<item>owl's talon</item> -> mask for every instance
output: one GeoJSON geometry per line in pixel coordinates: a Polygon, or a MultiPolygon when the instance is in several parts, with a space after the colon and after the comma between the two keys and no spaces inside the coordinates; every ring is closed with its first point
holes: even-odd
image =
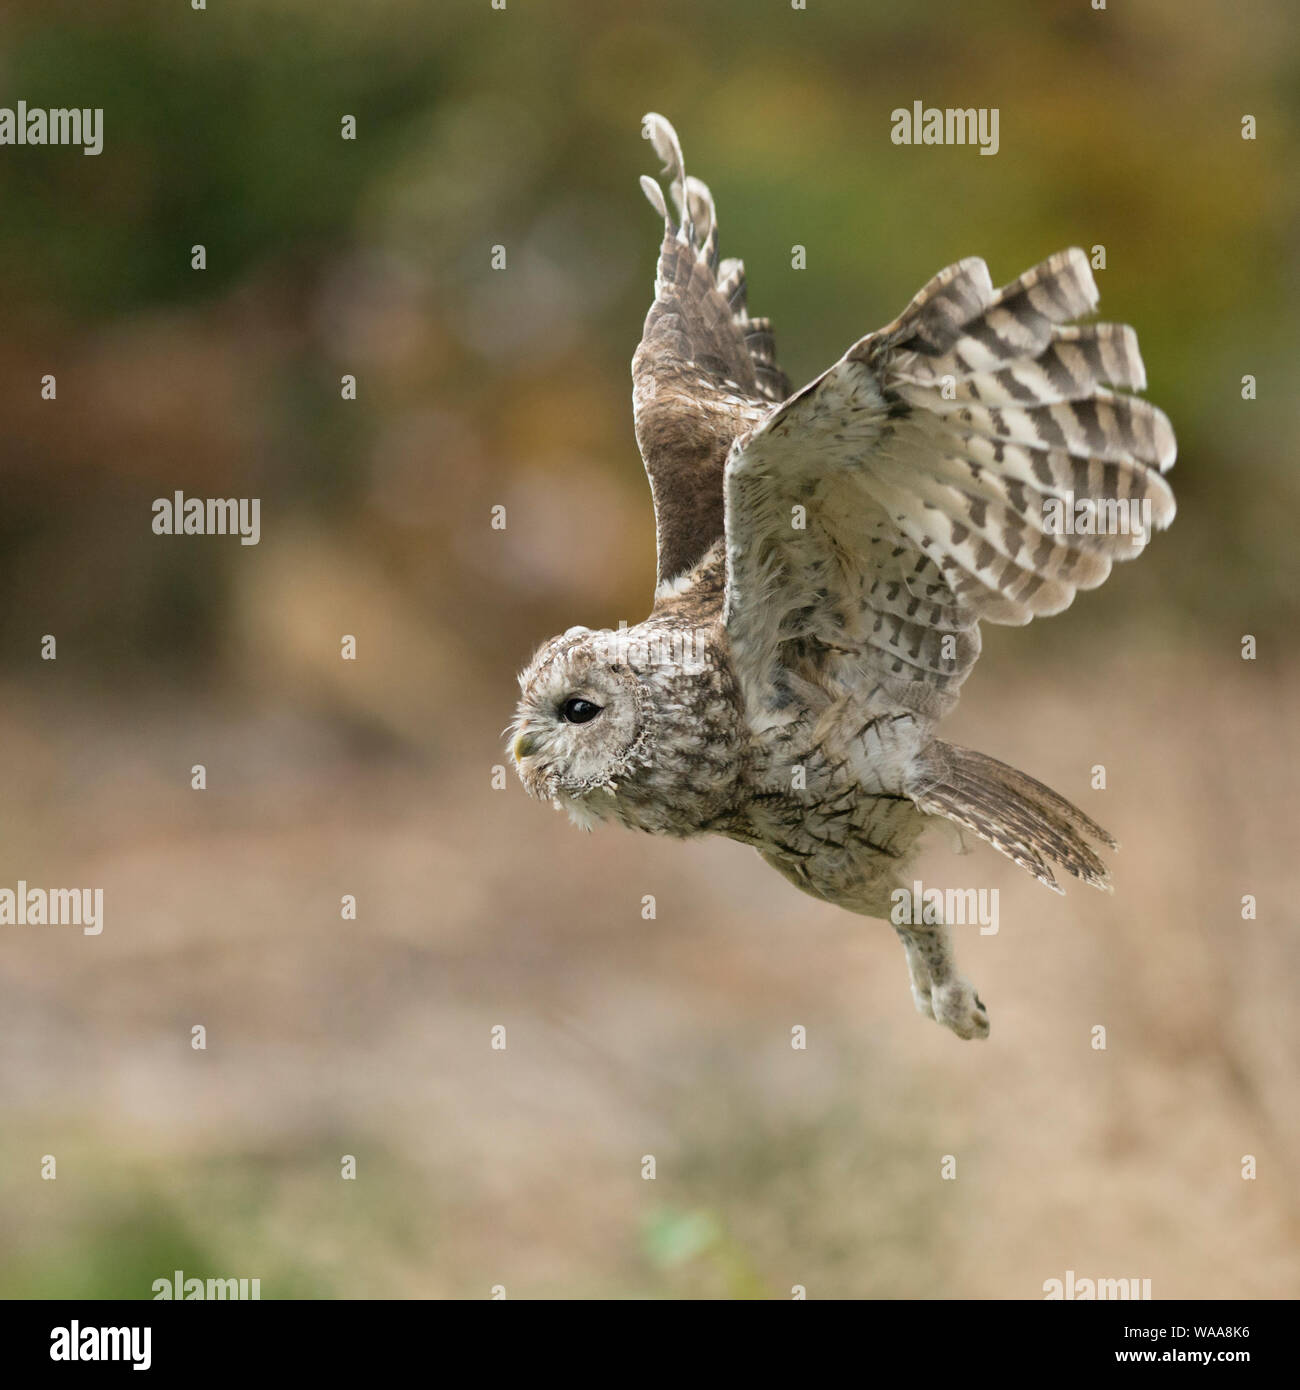
{"type": "Polygon", "coordinates": [[[968,1040],[987,1038],[990,1028],[987,1010],[969,982],[962,979],[956,979],[950,983],[933,991],[934,1017],[961,1038],[968,1040]]]}

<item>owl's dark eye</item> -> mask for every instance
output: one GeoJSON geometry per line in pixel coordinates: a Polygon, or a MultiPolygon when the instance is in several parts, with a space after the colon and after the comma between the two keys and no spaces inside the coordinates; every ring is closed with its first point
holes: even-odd
{"type": "Polygon", "coordinates": [[[595,718],[603,708],[588,700],[577,697],[571,697],[565,701],[561,709],[562,716],[566,722],[573,724],[583,724],[595,718]]]}

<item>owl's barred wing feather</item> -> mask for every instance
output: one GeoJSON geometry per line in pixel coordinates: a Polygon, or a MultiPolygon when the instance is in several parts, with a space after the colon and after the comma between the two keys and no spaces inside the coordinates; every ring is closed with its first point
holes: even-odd
{"type": "Polygon", "coordinates": [[[1166,415],[1146,402],[1103,387],[1142,388],[1145,378],[1133,330],[1115,325],[1067,326],[1095,306],[1097,294],[1085,255],[1074,249],[1057,254],[996,293],[981,259],[965,259],[934,277],[895,322],[858,342],[839,362],[734,443],[726,467],[727,629],[749,691],[779,690],[791,673],[877,692],[903,709],[934,718],[951,709],[979,651],[979,619],[1016,625],[1067,608],[1076,591],[1102,584],[1114,560],[1139,555],[1151,531],[1172,521],[1175,501],[1162,473],[1175,461],[1174,437],[1166,415]]]}
{"type": "Polygon", "coordinates": [[[662,588],[687,571],[723,536],[723,471],[732,440],[761,421],[790,391],[789,381],[776,363],[770,323],[747,315],[744,269],[739,260],[719,261],[716,211],[708,187],[685,174],[679,142],[671,124],[653,113],[644,117],[644,129],[671,176],[670,190],[677,221],[673,219],[659,184],[645,176],[640,183],[666,226],[657,266],[655,295],[633,363],[635,432],[654,496],[658,541],[658,583],[662,588]]]}

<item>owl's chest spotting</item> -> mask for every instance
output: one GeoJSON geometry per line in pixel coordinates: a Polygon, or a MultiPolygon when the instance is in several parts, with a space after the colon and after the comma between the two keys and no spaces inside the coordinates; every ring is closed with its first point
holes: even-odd
{"type": "MultiPolygon", "coordinates": [[[[865,865],[874,873],[879,860],[900,859],[908,853],[924,821],[908,794],[915,757],[930,737],[929,725],[912,717],[888,714],[871,718],[848,706],[843,711],[825,710],[817,721],[798,721],[754,741],[746,767],[742,822],[726,833],[809,870],[817,880],[828,872],[835,881],[856,876],[865,865]]],[[[837,897],[832,881],[805,887],[824,896],[837,897]]]]}
{"type": "Polygon", "coordinates": [[[850,701],[774,728],[754,719],[743,705],[725,662],[683,680],[679,672],[662,682],[656,703],[656,738],[650,763],[619,788],[613,813],[625,825],[655,833],[686,837],[713,832],[801,862],[873,860],[907,853],[921,820],[906,791],[914,758],[930,737],[929,723],[892,712],[870,716],[850,701]]]}

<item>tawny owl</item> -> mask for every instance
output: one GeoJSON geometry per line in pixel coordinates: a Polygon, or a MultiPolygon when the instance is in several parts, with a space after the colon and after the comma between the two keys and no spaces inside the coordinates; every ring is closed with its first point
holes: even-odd
{"type": "MultiPolygon", "coordinates": [[[[519,774],[529,793],[558,802],[584,827],[603,821],[676,837],[718,833],[751,845],[800,890],[859,914],[889,919],[920,833],[936,817],[975,833],[1059,893],[1051,863],[1094,886],[1110,886],[1094,844],[1116,843],[1082,811],[1023,772],[934,736],[980,652],[980,620],[1016,625],[1062,610],[1173,519],[1174,498],[1162,474],[1174,463],[1175,441],[1167,416],[1143,400],[1105,388],[1144,389],[1144,371],[1132,329],[1111,323],[1072,326],[1099,298],[1084,253],[1068,249],[995,291],[983,260],[969,257],[936,274],[895,321],[863,338],[816,380],[794,393],[776,362],[770,324],[748,315],[742,263],[719,259],[715,208],[707,186],[686,174],[673,127],[652,113],[643,126],[671,177],[672,216],[658,182],[643,177],[642,188],[665,223],[652,305],[632,364],[636,435],[654,497],[659,576],[651,616],[626,632],[571,628],[542,647],[524,673],[512,737],[519,774]]],[[[988,1034],[986,1009],[954,965],[946,923],[899,922],[917,1008],[965,1039],[988,1034]]]]}

